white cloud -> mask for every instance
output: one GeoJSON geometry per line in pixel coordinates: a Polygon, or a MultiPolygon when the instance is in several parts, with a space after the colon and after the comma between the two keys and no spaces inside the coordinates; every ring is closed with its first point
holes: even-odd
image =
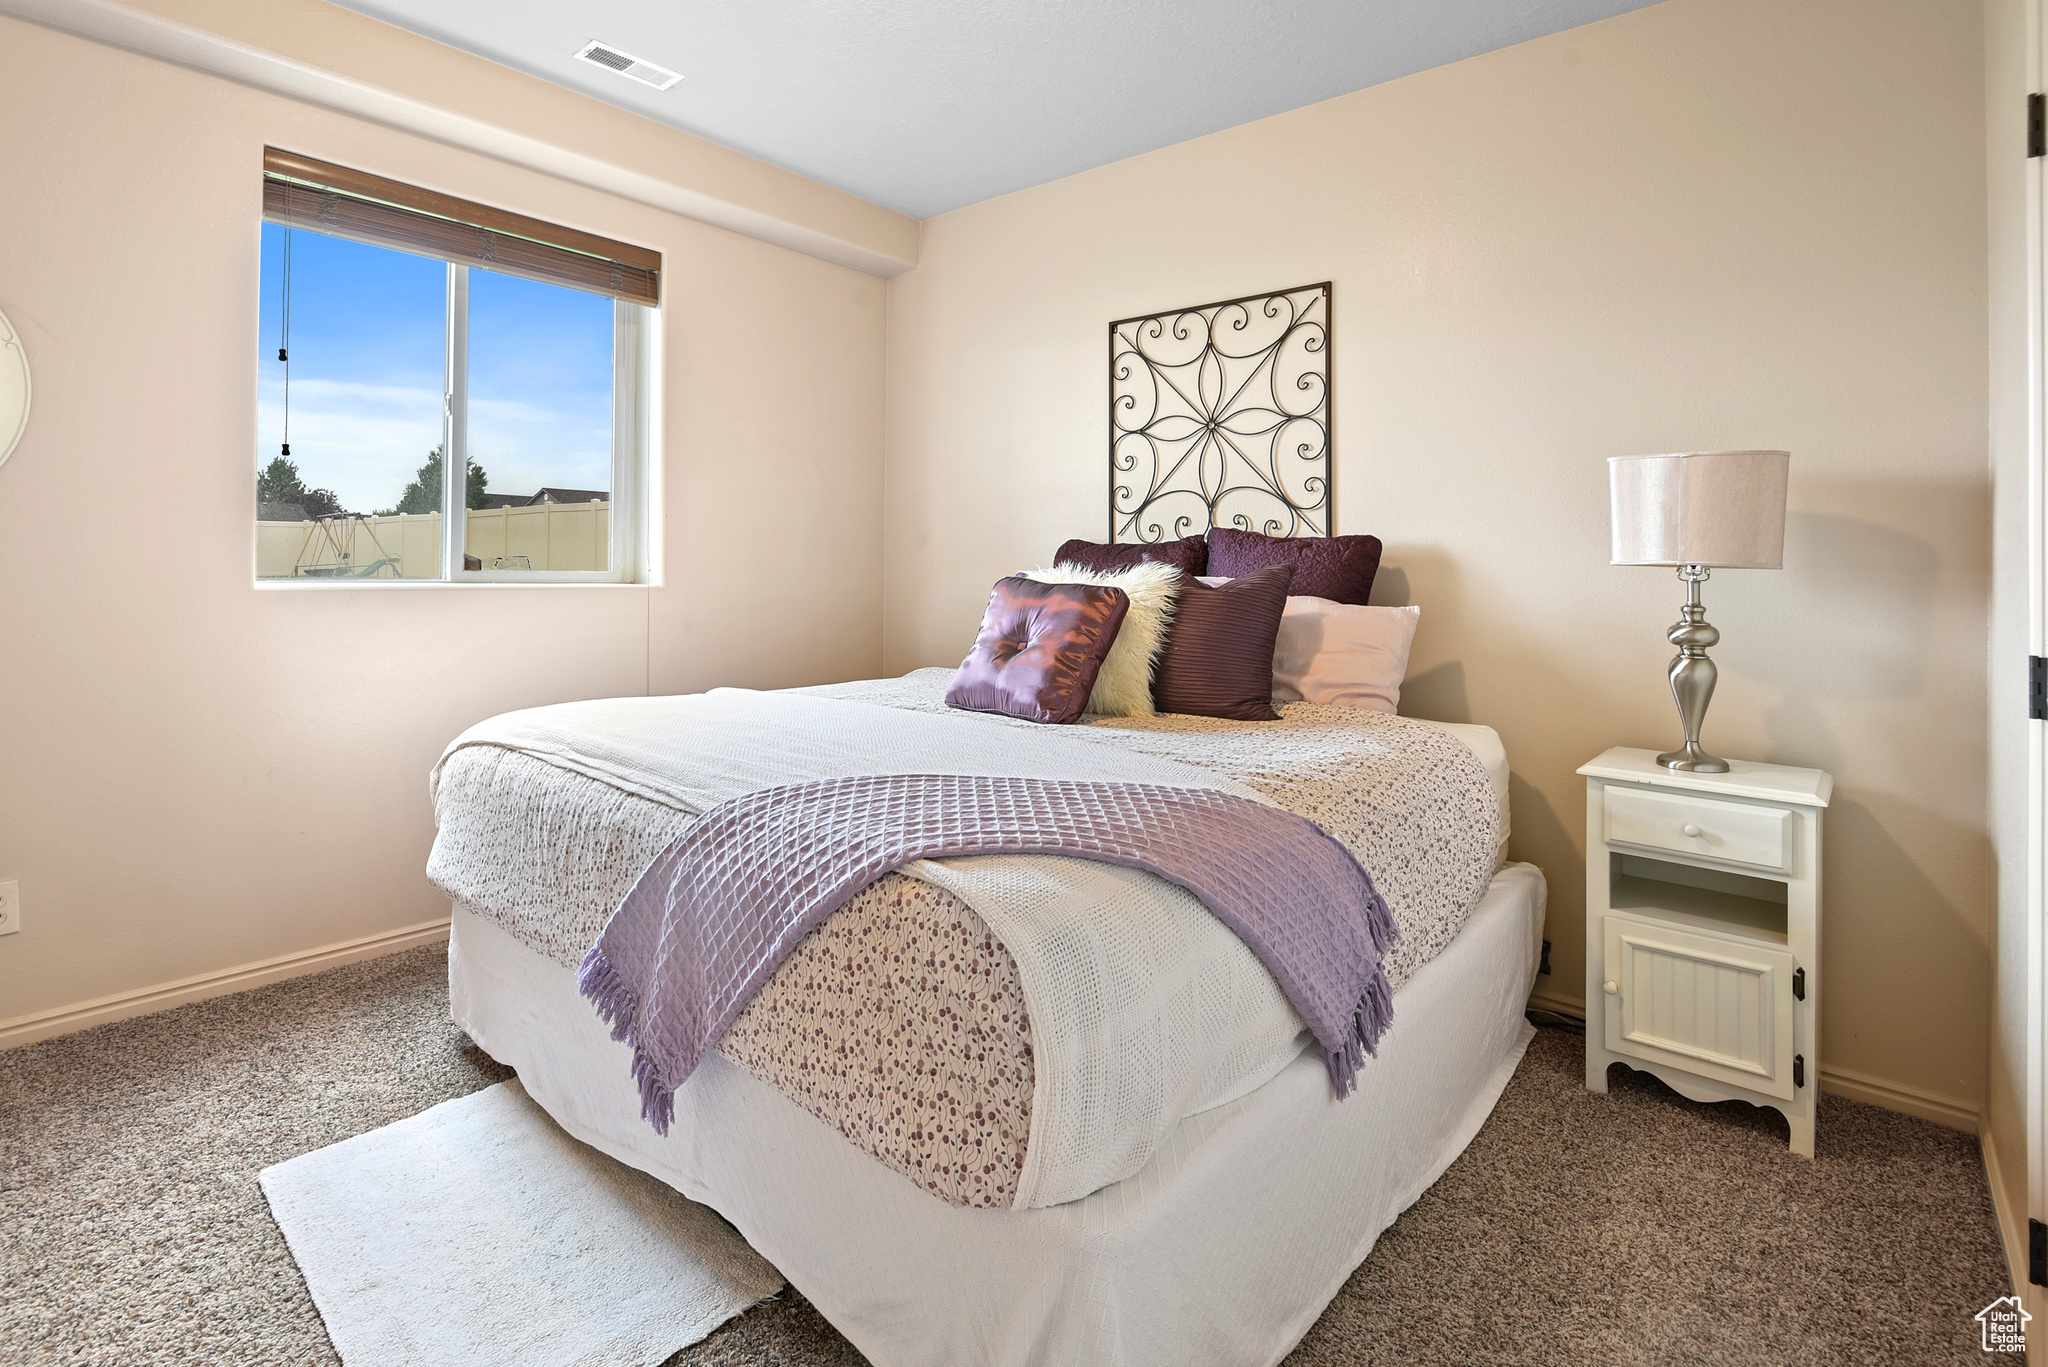
{"type": "MultiPolygon", "coordinates": [[[[306,485],[333,489],[345,507],[364,513],[393,506],[442,435],[442,396],[439,389],[300,378],[292,384],[290,414],[292,457],[306,485]]],[[[472,398],[469,414],[469,452],[488,474],[494,492],[529,493],[543,486],[607,489],[610,483],[611,436],[607,414],[569,413],[523,401],[472,398]]],[[[283,437],[283,385],[267,376],[259,388],[259,468],[277,454],[283,437]]]]}
{"type": "Polygon", "coordinates": [[[469,412],[469,444],[472,458],[487,471],[491,490],[526,494],[545,486],[608,490],[611,480],[611,435],[607,411],[598,422],[585,412],[566,413],[517,401],[472,399],[469,412]]]}
{"type": "MultiPolygon", "coordinates": [[[[442,394],[436,389],[301,379],[292,384],[290,422],[292,457],[306,486],[332,488],[345,507],[367,513],[395,505],[407,484],[442,438],[442,394]]],[[[283,437],[283,384],[266,377],[259,390],[259,468],[277,454],[283,437]]]]}

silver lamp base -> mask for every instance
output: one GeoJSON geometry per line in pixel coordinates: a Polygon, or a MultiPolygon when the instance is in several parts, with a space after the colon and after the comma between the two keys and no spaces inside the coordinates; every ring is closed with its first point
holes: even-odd
{"type": "Polygon", "coordinates": [[[1711,576],[1709,567],[1701,565],[1678,566],[1678,575],[1687,585],[1687,603],[1682,609],[1681,620],[1668,630],[1667,639],[1680,650],[1669,667],[1669,680],[1684,732],[1683,747],[1657,756],[1658,764],[1675,771],[1711,773],[1728,772],[1729,763],[1706,752],[1700,744],[1700,730],[1717,681],[1717,668],[1705,651],[1719,642],[1720,632],[1705,621],[1700,585],[1711,576]]]}
{"type": "Polygon", "coordinates": [[[1709,754],[1696,744],[1690,744],[1683,749],[1659,754],[1656,761],[1662,766],[1676,771],[1720,773],[1729,771],[1729,762],[1709,754]]]}

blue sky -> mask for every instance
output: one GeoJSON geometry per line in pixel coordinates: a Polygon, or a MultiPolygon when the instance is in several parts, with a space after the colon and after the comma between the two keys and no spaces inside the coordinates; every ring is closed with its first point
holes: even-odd
{"type": "MultiPolygon", "coordinates": [[[[447,267],[442,262],[301,230],[291,231],[291,454],[308,486],[332,488],[351,511],[368,512],[392,506],[441,436],[447,267]]],[[[609,298],[470,268],[470,455],[488,472],[490,491],[529,494],[541,487],[609,488],[613,306],[609,298]]],[[[284,366],[278,359],[284,227],[266,223],[263,228],[257,466],[276,457],[284,434],[284,366]]]]}

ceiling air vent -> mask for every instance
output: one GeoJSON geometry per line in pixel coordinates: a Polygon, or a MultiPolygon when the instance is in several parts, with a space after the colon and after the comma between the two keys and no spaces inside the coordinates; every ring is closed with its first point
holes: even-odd
{"type": "Polygon", "coordinates": [[[632,56],[612,46],[593,40],[575,54],[578,58],[623,75],[659,90],[666,90],[683,78],[681,74],[632,56]]]}

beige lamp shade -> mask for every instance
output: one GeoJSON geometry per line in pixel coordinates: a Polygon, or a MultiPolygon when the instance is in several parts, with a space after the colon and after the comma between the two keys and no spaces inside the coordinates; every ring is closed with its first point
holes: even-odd
{"type": "Polygon", "coordinates": [[[1782,568],[1788,451],[1727,451],[1610,458],[1612,565],[1693,565],[1734,568],[1782,568]]]}

